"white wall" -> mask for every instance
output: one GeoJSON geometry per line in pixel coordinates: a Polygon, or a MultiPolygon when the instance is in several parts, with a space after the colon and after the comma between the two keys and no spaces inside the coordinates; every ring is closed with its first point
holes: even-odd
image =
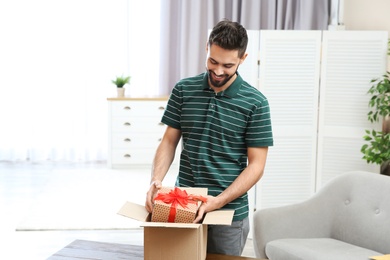
{"type": "MultiPolygon", "coordinates": [[[[347,30],[381,30],[388,31],[390,36],[390,0],[344,0],[344,24],[347,30]]],[[[390,57],[388,57],[387,62],[387,70],[390,71],[390,57]]]]}
{"type": "Polygon", "coordinates": [[[344,22],[346,29],[351,30],[387,30],[390,34],[390,21],[389,17],[390,13],[390,0],[344,0],[344,22]]]}

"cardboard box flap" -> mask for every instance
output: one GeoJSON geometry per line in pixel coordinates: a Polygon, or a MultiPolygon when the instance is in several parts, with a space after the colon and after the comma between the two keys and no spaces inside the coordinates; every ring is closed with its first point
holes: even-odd
{"type": "Polygon", "coordinates": [[[222,225],[231,225],[232,223],[233,218],[234,214],[234,210],[214,210],[216,211],[208,212],[205,216],[205,217],[203,221],[203,224],[222,225]]]}
{"type": "MultiPolygon", "coordinates": [[[[142,226],[158,226],[190,228],[195,228],[200,224],[186,223],[172,223],[154,222],[150,222],[151,214],[146,210],[144,206],[127,201],[118,212],[118,214],[127,217],[140,221],[145,222],[142,226]]],[[[234,210],[215,210],[217,211],[208,212],[203,220],[203,224],[224,225],[231,225],[234,214],[234,210]]]]}
{"type": "Polygon", "coordinates": [[[146,222],[139,225],[142,227],[160,227],[177,228],[192,228],[196,229],[203,224],[185,223],[177,223],[159,222],[146,222]]]}
{"type": "Polygon", "coordinates": [[[123,216],[127,217],[140,221],[146,222],[150,220],[150,213],[146,210],[145,206],[137,204],[130,202],[127,201],[118,212],[118,214],[123,216]]]}

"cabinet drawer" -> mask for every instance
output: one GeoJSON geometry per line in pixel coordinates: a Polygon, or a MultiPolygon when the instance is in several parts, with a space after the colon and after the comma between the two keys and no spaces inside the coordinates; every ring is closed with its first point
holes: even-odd
{"type": "Polygon", "coordinates": [[[166,104],[166,101],[147,101],[149,102],[141,101],[117,101],[115,102],[111,102],[112,116],[123,116],[136,117],[153,116],[157,116],[161,118],[164,112],[166,104]]]}
{"type": "Polygon", "coordinates": [[[129,164],[127,165],[134,164],[147,164],[151,165],[153,162],[155,151],[155,149],[115,149],[113,150],[112,151],[112,164],[129,164]]]}
{"type": "Polygon", "coordinates": [[[154,132],[163,133],[166,127],[165,124],[161,123],[161,117],[143,118],[136,118],[121,117],[119,118],[112,118],[111,125],[112,129],[110,129],[114,132],[124,132],[131,133],[136,132],[140,133],[147,132],[154,132]]]}
{"type": "Polygon", "coordinates": [[[162,134],[157,133],[147,134],[130,134],[124,133],[122,134],[113,134],[112,137],[112,146],[114,149],[117,148],[130,148],[128,149],[137,148],[150,148],[156,150],[158,146],[162,139],[162,134]]]}

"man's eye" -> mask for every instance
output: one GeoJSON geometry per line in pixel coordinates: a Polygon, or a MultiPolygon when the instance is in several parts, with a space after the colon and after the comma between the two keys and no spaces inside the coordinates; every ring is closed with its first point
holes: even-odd
{"type": "Polygon", "coordinates": [[[217,62],[213,60],[211,60],[209,61],[213,64],[217,64],[217,62]]]}
{"type": "Polygon", "coordinates": [[[233,65],[225,65],[224,67],[229,69],[233,67],[233,65]]]}

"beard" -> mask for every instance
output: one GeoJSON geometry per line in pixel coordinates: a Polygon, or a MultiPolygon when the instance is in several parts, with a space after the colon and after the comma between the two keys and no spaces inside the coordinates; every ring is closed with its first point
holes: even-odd
{"type": "Polygon", "coordinates": [[[220,80],[216,80],[212,77],[212,73],[213,75],[217,75],[213,72],[214,71],[208,70],[208,77],[211,84],[213,86],[217,88],[219,88],[223,86],[237,73],[238,67],[238,65],[236,71],[232,74],[230,75],[228,74],[224,74],[221,78],[220,80]]]}

